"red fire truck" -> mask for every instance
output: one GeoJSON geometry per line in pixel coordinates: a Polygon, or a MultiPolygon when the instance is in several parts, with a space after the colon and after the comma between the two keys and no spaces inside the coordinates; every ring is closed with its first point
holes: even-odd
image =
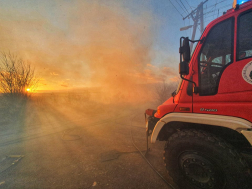
{"type": "Polygon", "coordinates": [[[151,142],[162,141],[167,141],[164,150],[164,155],[163,157],[167,171],[174,181],[182,189],[190,188],[201,189],[219,188],[224,189],[239,189],[252,188],[251,184],[252,180],[250,169],[249,162],[246,158],[252,156],[252,0],[251,1],[243,2],[236,1],[233,8],[229,10],[223,15],[210,23],[205,29],[199,41],[192,41],[186,37],[181,37],[180,42],[180,59],[179,72],[182,79],[177,89],[168,100],[161,105],[155,110],[150,109],[146,110],[147,119],[146,120],[147,136],[151,136],[151,142]],[[189,42],[198,42],[191,56],[189,42]]]}

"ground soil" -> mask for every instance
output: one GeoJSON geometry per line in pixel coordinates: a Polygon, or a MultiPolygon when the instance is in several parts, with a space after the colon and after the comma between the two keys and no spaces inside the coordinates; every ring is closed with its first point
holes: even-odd
{"type": "MultiPolygon", "coordinates": [[[[132,143],[132,137],[137,146],[142,150],[146,150],[146,144],[144,112],[148,105],[120,103],[109,104],[96,102],[89,99],[72,99],[68,97],[64,98],[56,96],[49,96],[42,98],[42,96],[29,99],[13,100],[1,99],[0,114],[0,188],[77,188],[118,189],[135,188],[139,189],[156,188],[160,189],[165,188],[170,188],[150,167],[136,150],[132,143]]],[[[171,181],[164,167],[162,158],[164,142],[158,142],[150,145],[151,150],[146,157],[160,173],[166,179],[171,181]]]]}

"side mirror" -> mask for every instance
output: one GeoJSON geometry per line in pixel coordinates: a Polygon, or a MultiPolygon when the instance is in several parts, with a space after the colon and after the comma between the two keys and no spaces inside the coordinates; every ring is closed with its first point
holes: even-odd
{"type": "Polygon", "coordinates": [[[179,74],[182,75],[188,75],[189,73],[189,64],[188,66],[190,59],[190,50],[189,41],[188,37],[181,37],[180,40],[180,47],[179,49],[180,57],[179,74]]]}
{"type": "Polygon", "coordinates": [[[180,56],[180,62],[184,61],[188,63],[189,63],[190,59],[190,50],[189,41],[188,37],[181,37],[180,40],[180,46],[179,50],[180,56]]]}
{"type": "Polygon", "coordinates": [[[176,96],[176,90],[173,92],[172,92],[171,96],[174,97],[176,96]]]}
{"type": "Polygon", "coordinates": [[[179,67],[179,74],[182,75],[188,75],[189,73],[189,66],[187,62],[183,61],[184,62],[180,62],[179,67]]]}

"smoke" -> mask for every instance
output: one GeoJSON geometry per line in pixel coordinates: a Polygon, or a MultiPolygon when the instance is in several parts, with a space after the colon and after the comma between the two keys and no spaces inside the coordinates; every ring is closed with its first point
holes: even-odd
{"type": "Polygon", "coordinates": [[[159,68],[151,64],[153,54],[152,49],[153,40],[155,34],[153,28],[155,24],[152,13],[147,10],[140,10],[138,14],[132,13],[123,7],[121,3],[111,4],[103,4],[99,1],[89,1],[85,2],[77,1],[73,4],[67,3],[63,4],[62,2],[57,4],[57,10],[53,15],[45,16],[41,13],[36,12],[24,13],[12,10],[1,10],[0,19],[1,17],[0,29],[1,51],[10,51],[18,54],[34,65],[41,79],[41,83],[38,89],[43,90],[51,90],[74,89],[86,87],[99,87],[102,94],[100,100],[108,102],[113,101],[129,101],[133,102],[147,100],[152,98],[151,84],[161,82],[168,79],[171,82],[176,82],[177,75],[174,70],[168,67],[159,68]]]}

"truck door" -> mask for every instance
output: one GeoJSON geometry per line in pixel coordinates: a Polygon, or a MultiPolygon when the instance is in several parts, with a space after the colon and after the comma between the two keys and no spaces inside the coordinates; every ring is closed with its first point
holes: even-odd
{"type": "Polygon", "coordinates": [[[252,107],[252,99],[248,96],[252,96],[252,78],[251,80],[251,84],[248,83],[250,74],[248,70],[251,68],[252,72],[252,66],[248,65],[252,60],[252,37],[251,33],[252,29],[252,11],[240,15],[235,19],[233,16],[214,25],[207,31],[206,38],[199,51],[197,59],[197,63],[196,74],[194,74],[194,80],[199,82],[198,83],[200,90],[199,94],[194,94],[193,101],[193,112],[200,113],[226,115],[240,117],[247,119],[251,119],[249,115],[252,115],[248,112],[252,107]],[[247,81],[243,80],[246,75],[247,81]],[[245,69],[246,64],[249,68],[245,69]],[[235,20],[239,21],[235,24],[235,20]],[[236,27],[234,27],[238,25],[238,31],[236,27]],[[237,32],[237,36],[233,34],[237,32]]]}

